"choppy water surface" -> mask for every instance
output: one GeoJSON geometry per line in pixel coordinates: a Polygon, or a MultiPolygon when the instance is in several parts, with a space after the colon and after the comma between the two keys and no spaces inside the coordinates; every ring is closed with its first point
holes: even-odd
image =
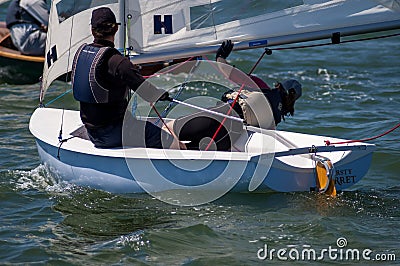
{"type": "MultiPolygon", "coordinates": [[[[314,249],[319,252],[330,247],[339,249],[337,239],[348,242],[344,249],[372,250],[371,258],[378,254],[396,255],[398,264],[400,257],[400,214],[399,209],[400,129],[373,141],[377,146],[369,173],[361,182],[334,199],[312,193],[295,193],[233,194],[201,207],[178,207],[165,204],[146,195],[116,195],[58,182],[40,164],[34,140],[28,129],[29,118],[37,103],[39,85],[18,85],[0,84],[0,200],[0,264],[129,264],[172,265],[177,264],[200,265],[248,265],[262,262],[256,255],[265,255],[262,249],[275,250],[286,248],[288,257],[290,250],[314,249]]],[[[297,105],[295,115],[279,125],[278,129],[352,139],[367,138],[380,134],[399,123],[400,118],[399,37],[388,39],[301,50],[277,51],[263,59],[255,73],[269,83],[294,77],[302,82],[305,91],[297,105]]],[[[236,52],[230,56],[231,62],[245,71],[249,70],[263,50],[236,52]]],[[[59,82],[49,94],[48,99],[55,98],[69,86],[59,82]]],[[[275,263],[287,264],[279,259],[275,251],[273,259],[275,263]]],[[[351,263],[356,262],[337,257],[336,261],[351,263]]],[[[364,265],[377,262],[363,260],[364,265]]],[[[325,262],[332,262],[325,253],[325,262]]],[[[385,266],[397,262],[384,262],[385,266]]],[[[71,101],[68,95],[64,101],[71,101]]]]}

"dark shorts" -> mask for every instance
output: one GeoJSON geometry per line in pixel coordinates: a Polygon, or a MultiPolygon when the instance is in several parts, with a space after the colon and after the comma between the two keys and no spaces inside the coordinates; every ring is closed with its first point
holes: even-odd
{"type": "MultiPolygon", "coordinates": [[[[174,127],[174,132],[178,135],[180,140],[185,141],[191,141],[185,145],[188,149],[203,150],[208,146],[214,136],[215,149],[219,151],[226,151],[230,150],[233,143],[239,138],[243,131],[243,123],[235,120],[227,119],[225,121],[223,117],[201,111],[193,114],[181,117],[175,120],[174,127]],[[217,136],[213,135],[218,131],[217,136]],[[220,126],[223,121],[223,125],[221,128],[220,126]]],[[[223,114],[227,114],[230,108],[230,106],[226,104],[222,104],[209,109],[223,114]]],[[[231,116],[235,116],[232,112],[231,116]]]]}
{"type": "Polygon", "coordinates": [[[121,122],[117,122],[104,127],[93,129],[87,129],[90,140],[93,142],[96,148],[132,147],[162,148],[169,148],[173,140],[173,137],[157,126],[149,122],[133,119],[128,119],[125,123],[121,122]]]}

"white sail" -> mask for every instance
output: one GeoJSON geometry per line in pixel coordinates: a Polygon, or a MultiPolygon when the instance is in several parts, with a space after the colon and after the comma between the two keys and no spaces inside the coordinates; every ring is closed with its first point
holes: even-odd
{"type": "Polygon", "coordinates": [[[343,36],[400,28],[400,9],[399,0],[290,0],[285,1],[273,0],[176,0],[172,1],[158,0],[128,0],[124,1],[110,0],[72,0],[68,1],[54,0],[51,7],[48,38],[46,48],[46,61],[44,69],[42,87],[44,92],[53,80],[71,70],[72,59],[78,47],[84,42],[91,42],[90,23],[91,11],[99,6],[109,6],[126,28],[121,27],[115,46],[122,50],[128,49],[134,63],[142,63],[167,60],[213,53],[223,40],[230,39],[234,41],[236,50],[247,49],[329,38],[336,32],[343,36]],[[127,40],[123,40],[126,34],[127,40]]]}
{"type": "Polygon", "coordinates": [[[127,14],[132,14],[132,25],[128,40],[130,46],[140,55],[133,58],[134,63],[140,63],[160,59],[170,59],[175,57],[214,52],[216,48],[211,46],[219,45],[224,39],[230,39],[239,44],[235,45],[235,49],[249,49],[266,45],[270,46],[328,38],[338,31],[343,36],[392,29],[400,27],[400,13],[398,0],[314,0],[266,1],[198,0],[175,1],[167,4],[161,0],[128,2],[127,14]]]}
{"type": "MultiPolygon", "coordinates": [[[[90,22],[92,10],[96,8],[100,5],[108,6],[113,10],[117,18],[120,16],[118,0],[109,0],[77,1],[53,0],[51,5],[48,30],[46,45],[45,61],[42,79],[41,101],[44,96],[44,93],[54,80],[62,75],[71,71],[73,58],[76,51],[82,43],[90,43],[94,41],[91,32],[90,22]]],[[[117,37],[116,43],[116,47],[120,47],[120,42],[117,37]]]]}

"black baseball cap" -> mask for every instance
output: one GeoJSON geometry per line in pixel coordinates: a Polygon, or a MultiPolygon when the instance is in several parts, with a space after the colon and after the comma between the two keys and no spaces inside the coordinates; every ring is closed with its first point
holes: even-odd
{"type": "Polygon", "coordinates": [[[121,25],[121,23],[117,23],[116,20],[116,18],[114,14],[110,8],[106,7],[101,7],[92,11],[91,24],[93,28],[97,28],[103,26],[101,25],[110,24],[114,24],[121,25]]]}

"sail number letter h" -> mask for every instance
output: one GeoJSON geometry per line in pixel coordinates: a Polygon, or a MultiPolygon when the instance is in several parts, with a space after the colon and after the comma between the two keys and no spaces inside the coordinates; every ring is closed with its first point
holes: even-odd
{"type": "Polygon", "coordinates": [[[53,63],[58,59],[57,56],[57,50],[55,44],[48,52],[46,56],[48,68],[50,67],[52,63],[53,63]]]}
{"type": "Polygon", "coordinates": [[[162,19],[162,15],[154,15],[154,34],[163,34],[162,31],[163,27],[164,29],[164,34],[171,34],[173,33],[172,20],[172,15],[163,15],[163,21],[162,19]]]}

